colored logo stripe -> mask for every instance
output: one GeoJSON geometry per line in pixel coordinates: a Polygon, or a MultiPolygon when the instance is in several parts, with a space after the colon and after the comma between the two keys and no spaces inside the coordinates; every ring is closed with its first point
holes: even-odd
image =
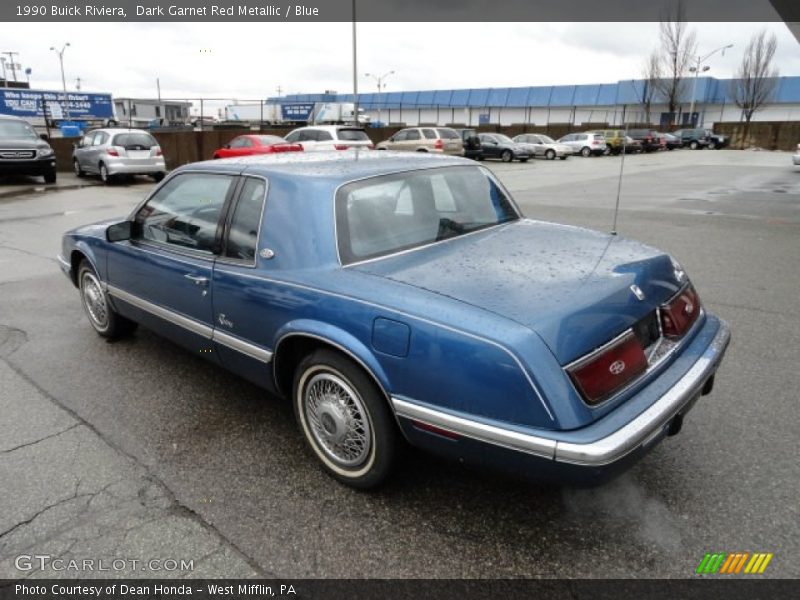
{"type": "Polygon", "coordinates": [[[767,566],[773,557],[773,553],[757,553],[751,554],[747,552],[737,552],[735,553],[706,553],[696,570],[696,574],[740,574],[742,571],[747,574],[763,574],[767,566]]]}

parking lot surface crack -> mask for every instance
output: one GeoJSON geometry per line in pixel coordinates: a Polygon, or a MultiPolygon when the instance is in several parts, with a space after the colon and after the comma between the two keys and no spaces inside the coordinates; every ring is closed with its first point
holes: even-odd
{"type": "Polygon", "coordinates": [[[7,454],[23,448],[35,445],[39,443],[61,435],[81,425],[80,423],[74,423],[74,424],[62,430],[33,441],[25,443],[9,449],[0,451],[0,454],[7,454]]]}

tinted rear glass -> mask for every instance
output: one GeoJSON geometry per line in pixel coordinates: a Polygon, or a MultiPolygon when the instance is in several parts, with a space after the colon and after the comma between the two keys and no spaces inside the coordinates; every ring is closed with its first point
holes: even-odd
{"type": "Polygon", "coordinates": [[[112,145],[117,146],[121,146],[127,148],[132,146],[148,148],[148,149],[154,146],[158,146],[158,142],[151,135],[144,133],[124,133],[122,134],[117,134],[113,140],[112,145]]]}
{"type": "Polygon", "coordinates": [[[456,131],[452,129],[441,128],[437,130],[441,139],[460,139],[459,135],[456,131]]]}
{"type": "Polygon", "coordinates": [[[340,140],[351,141],[371,141],[367,134],[363,130],[359,129],[338,129],[338,137],[340,140]]]}

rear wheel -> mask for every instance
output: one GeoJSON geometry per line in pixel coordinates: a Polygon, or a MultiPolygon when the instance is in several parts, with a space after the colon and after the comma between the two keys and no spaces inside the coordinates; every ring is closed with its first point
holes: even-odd
{"type": "Polygon", "coordinates": [[[554,160],[556,156],[555,150],[551,149],[547,149],[545,153],[545,158],[548,160],[554,160]]]}
{"type": "Polygon", "coordinates": [[[699,145],[697,141],[692,141],[689,146],[690,146],[690,149],[695,150],[699,149],[699,145]]]}
{"type": "Polygon", "coordinates": [[[592,152],[590,148],[588,147],[583,147],[581,150],[581,154],[583,157],[587,157],[591,156],[592,152]]]}
{"type": "Polygon", "coordinates": [[[78,160],[77,159],[73,159],[73,168],[74,172],[77,177],[81,178],[85,176],[85,173],[80,166],[80,164],[78,160]]]}
{"type": "Polygon", "coordinates": [[[513,153],[509,150],[505,150],[501,153],[500,157],[503,163],[504,162],[511,162],[513,158],[513,153]]]}
{"type": "Polygon", "coordinates": [[[82,304],[92,326],[101,337],[116,338],[130,333],[136,329],[136,323],[116,313],[109,303],[108,298],[97,275],[89,262],[85,259],[80,262],[78,273],[78,281],[82,304]]]}
{"type": "Polygon", "coordinates": [[[389,474],[397,451],[398,434],[386,401],[377,385],[360,367],[339,353],[322,348],[305,357],[296,369],[293,387],[293,405],[297,422],[307,444],[327,472],[340,481],[356,488],[369,488],[379,485],[389,474]]]}
{"type": "Polygon", "coordinates": [[[711,150],[716,149],[717,145],[715,141],[710,141],[708,145],[708,148],[711,149],[711,150]]]}
{"type": "Polygon", "coordinates": [[[103,182],[108,185],[112,183],[112,177],[109,173],[107,168],[105,164],[101,162],[99,166],[99,171],[100,177],[103,182]]]}

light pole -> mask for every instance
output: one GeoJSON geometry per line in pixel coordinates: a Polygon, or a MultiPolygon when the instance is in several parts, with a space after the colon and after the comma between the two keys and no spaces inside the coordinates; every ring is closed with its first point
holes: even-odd
{"type": "Polygon", "coordinates": [[[50,50],[56,52],[59,58],[60,63],[62,83],[64,98],[64,108],[67,118],[67,120],[71,120],[68,103],[63,60],[63,56],[66,48],[70,46],[70,42],[66,42],[59,52],[55,47],[51,47],[50,50]]]}
{"type": "Polygon", "coordinates": [[[395,74],[395,70],[392,70],[380,76],[369,73],[365,73],[365,77],[371,77],[375,80],[377,84],[378,94],[378,121],[381,122],[381,100],[380,96],[382,89],[385,90],[386,85],[384,82],[385,79],[391,75],[395,74]]]}
{"type": "Polygon", "coordinates": [[[729,44],[718,48],[703,56],[692,57],[696,65],[689,67],[690,72],[694,73],[694,78],[692,92],[692,98],[690,110],[690,119],[694,113],[697,81],[699,72],[705,72],[709,70],[710,66],[701,64],[716,53],[721,51],[723,56],[725,50],[733,47],[733,44],[729,44]]]}

